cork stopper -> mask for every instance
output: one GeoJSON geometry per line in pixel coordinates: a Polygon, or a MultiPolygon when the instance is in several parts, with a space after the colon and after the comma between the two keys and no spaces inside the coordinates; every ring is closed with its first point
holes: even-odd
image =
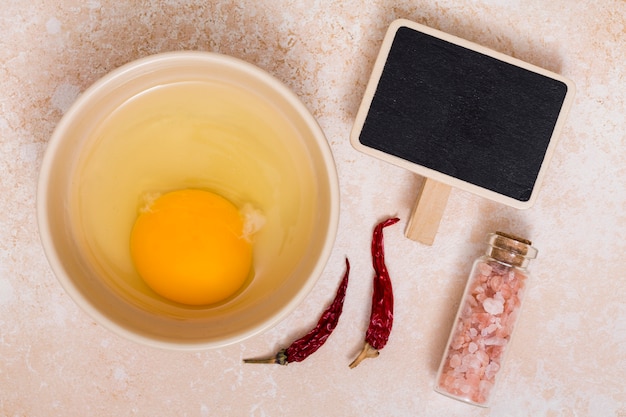
{"type": "Polygon", "coordinates": [[[505,263],[512,266],[523,268],[527,267],[530,260],[536,258],[538,250],[532,246],[532,242],[526,239],[517,236],[502,232],[497,232],[488,235],[488,242],[490,246],[487,251],[487,254],[498,261],[505,263]]]}

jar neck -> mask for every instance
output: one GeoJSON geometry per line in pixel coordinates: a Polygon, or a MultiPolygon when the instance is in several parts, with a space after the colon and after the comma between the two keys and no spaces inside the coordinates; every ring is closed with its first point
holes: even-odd
{"type": "Polygon", "coordinates": [[[501,232],[489,234],[488,239],[489,248],[487,248],[486,255],[498,261],[516,267],[524,269],[528,267],[530,260],[536,258],[537,252],[536,248],[532,247],[532,243],[528,240],[512,235],[501,232]]]}

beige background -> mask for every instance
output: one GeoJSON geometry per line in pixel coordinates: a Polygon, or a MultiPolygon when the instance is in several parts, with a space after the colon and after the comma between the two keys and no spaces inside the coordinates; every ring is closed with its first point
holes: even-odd
{"type": "Polygon", "coordinates": [[[626,2],[622,0],[545,0],[245,1],[55,1],[7,0],[0,10],[0,381],[0,416],[21,416],[577,416],[626,417],[626,138],[626,2]],[[69,299],[51,272],[40,245],[35,217],[35,193],[39,164],[53,128],[76,97],[100,76],[128,61],[157,52],[183,49],[216,51],[242,58],[267,70],[291,87],[316,116],[332,147],[341,180],[341,220],[334,252],[319,283],[296,311],[269,332],[239,344],[214,351],[183,353],[156,350],[125,341],[96,324],[69,299]],[[386,27],[398,17],[411,19],[565,75],[575,81],[579,92],[534,208],[522,212],[453,189],[435,245],[430,248],[404,239],[403,231],[420,177],[357,152],[349,146],[349,132],[386,27]],[[432,383],[471,262],[482,251],[482,237],[498,228],[531,238],[541,253],[531,266],[534,278],[491,410],[475,408],[433,393],[432,383]],[[350,370],[347,365],[360,348],[368,317],[371,289],[369,242],[372,225],[388,215],[399,215],[403,222],[386,230],[387,261],[396,290],[396,318],[390,341],[379,357],[350,370]],[[241,358],[268,354],[308,331],[331,298],[342,273],[346,255],[354,265],[342,320],[326,346],[306,361],[285,367],[242,365],[241,358]]]}

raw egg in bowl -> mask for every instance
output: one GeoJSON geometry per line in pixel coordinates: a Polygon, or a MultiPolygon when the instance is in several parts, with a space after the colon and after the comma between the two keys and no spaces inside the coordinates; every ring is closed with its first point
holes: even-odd
{"type": "Polygon", "coordinates": [[[219,347],[238,342],[266,330],[290,313],[307,295],[326,265],[337,231],[339,205],[338,182],[333,158],[323,132],[307,109],[287,87],[260,68],[230,56],[206,52],[171,52],[140,59],[114,70],[84,92],[61,119],[49,143],[42,164],[38,187],[37,215],[43,247],[56,276],[73,300],[100,324],[129,339],[156,347],[187,350],[219,347]]]}

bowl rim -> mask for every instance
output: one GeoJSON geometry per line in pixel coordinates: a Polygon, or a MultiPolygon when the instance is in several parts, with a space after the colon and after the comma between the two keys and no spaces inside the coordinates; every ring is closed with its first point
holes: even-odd
{"type": "Polygon", "coordinates": [[[36,194],[36,213],[39,236],[46,257],[54,275],[73,301],[98,324],[124,338],[140,344],[162,349],[171,350],[196,351],[223,347],[241,342],[266,331],[276,325],[290,314],[299,306],[320,279],[330,257],[336,238],[339,224],[340,198],[338,173],[330,145],[323,130],[313,115],[296,94],[281,81],[260,67],[236,57],[215,52],[201,51],[173,51],[150,55],[126,63],[112,70],[94,82],[81,93],[63,115],[55,127],[46,146],[39,171],[36,194]],[[111,319],[82,294],[65,269],[62,259],[54,243],[51,231],[51,221],[48,215],[49,187],[49,179],[66,132],[73,124],[82,107],[89,103],[114,81],[125,77],[128,72],[134,72],[143,67],[150,67],[161,64],[175,65],[179,61],[180,66],[184,62],[190,62],[229,65],[247,73],[280,94],[298,114],[310,130],[323,160],[323,170],[328,179],[329,200],[330,204],[328,225],[323,245],[314,268],[310,271],[309,278],[291,299],[264,322],[217,341],[175,341],[160,339],[129,330],[111,319]]]}

